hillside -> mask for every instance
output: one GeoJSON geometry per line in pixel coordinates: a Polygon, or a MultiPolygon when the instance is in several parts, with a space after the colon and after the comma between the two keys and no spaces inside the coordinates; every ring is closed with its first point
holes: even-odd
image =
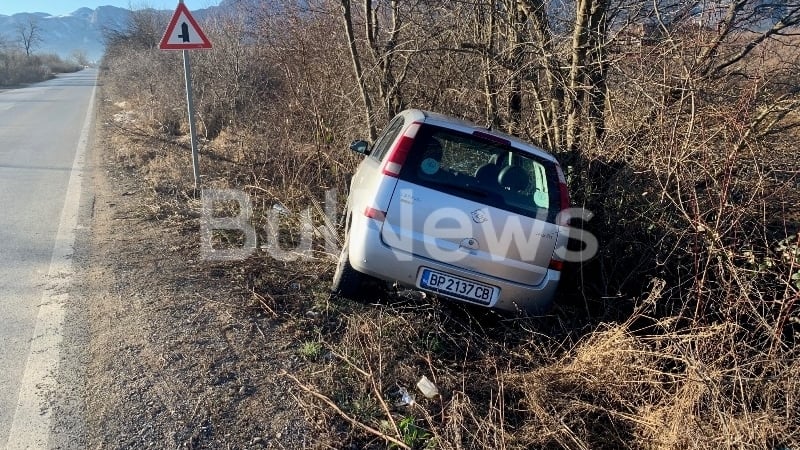
{"type": "MultiPolygon", "coordinates": [[[[54,53],[64,58],[68,58],[76,51],[84,52],[90,61],[98,61],[104,53],[103,31],[109,29],[123,29],[129,22],[131,13],[129,9],[112,6],[101,6],[95,9],[81,8],[67,15],[53,15],[43,12],[22,13],[11,15],[0,15],[0,47],[6,46],[10,47],[19,46],[19,26],[28,26],[32,21],[41,31],[41,41],[35,49],[37,53],[54,53]]],[[[194,17],[201,19],[221,8],[225,8],[226,1],[219,6],[193,11],[194,17]]],[[[172,11],[158,11],[165,16],[167,20],[172,11]]]]}

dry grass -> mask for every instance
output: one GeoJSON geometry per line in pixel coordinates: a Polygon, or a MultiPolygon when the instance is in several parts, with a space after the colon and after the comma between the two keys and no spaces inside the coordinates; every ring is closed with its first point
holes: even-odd
{"type": "MultiPolygon", "coordinates": [[[[798,117],[784,108],[798,103],[761,78],[710,80],[680,79],[685,95],[674,101],[653,102],[665,96],[664,81],[646,67],[631,63],[625,83],[618,81],[604,146],[584,153],[569,175],[575,200],[597,214],[586,226],[600,238],[601,254],[566,277],[562,301],[550,316],[535,318],[499,317],[404,291],[363,304],[328,298],[327,289],[333,268],[331,257],[318,247],[315,259],[298,262],[251,260],[241,263],[241,289],[251,293],[257,308],[285,324],[282,330],[293,337],[305,364],[287,375],[296,386],[297,403],[318,427],[320,446],[367,448],[401,447],[454,449],[595,448],[667,449],[672,448],[800,448],[799,326],[800,266],[798,167],[794,150],[798,117]],[[427,400],[414,387],[423,374],[437,385],[441,396],[427,400]],[[413,405],[399,405],[404,390],[416,396],[413,405]]],[[[264,229],[268,212],[278,203],[291,212],[282,218],[286,244],[295,243],[299,212],[309,208],[317,224],[323,224],[320,203],[329,188],[343,195],[356,160],[344,151],[348,136],[336,127],[314,134],[316,125],[299,120],[227,127],[203,146],[204,187],[243,189],[253,198],[255,227],[264,229]]],[[[135,118],[120,125],[119,160],[142,174],[153,188],[154,209],[165,218],[178,209],[190,218],[199,205],[192,192],[186,139],[164,133],[169,111],[157,120],[142,113],[152,99],[136,100],[121,94],[135,118]]],[[[775,57],[770,48],[761,61],[775,57]]],[[[669,65],[679,57],[666,54],[669,65]]]]}
{"type": "MultiPolygon", "coordinates": [[[[590,298],[591,305],[565,303],[549,317],[529,320],[486,317],[483,313],[402,293],[366,305],[324,300],[333,264],[324,256],[298,264],[259,260],[243,265],[242,289],[251,289],[262,310],[288,322],[285,330],[296,335],[300,355],[309,341],[318,349],[292,377],[297,381],[297,399],[319,428],[320,439],[338,448],[342,442],[361,448],[383,448],[391,439],[413,448],[643,448],[793,448],[800,445],[798,353],[794,344],[797,315],[788,278],[795,270],[784,266],[761,270],[743,263],[724,240],[708,231],[690,230],[660,239],[665,246],[652,252],[674,251],[702,236],[709,248],[693,259],[683,255],[678,264],[701,264],[707,268],[692,275],[679,266],[666,273],[669,282],[655,279],[640,297],[590,298]],[[414,385],[424,375],[436,383],[442,396],[432,400],[423,398],[414,385]],[[399,406],[401,387],[416,396],[414,406],[399,406]],[[699,290],[703,302],[689,299],[699,290]]],[[[218,166],[232,172],[215,171],[206,178],[207,187],[243,186],[253,198],[259,218],[277,201],[296,212],[329,185],[302,181],[316,178],[312,154],[299,152],[297,167],[262,178],[254,169],[242,182],[244,164],[222,160],[218,166]]],[[[153,187],[154,214],[166,220],[182,220],[176,212],[196,209],[183,146],[165,144],[152,155],[135,151],[120,157],[139,170],[153,187]]],[[[648,286],[643,280],[614,279],[624,267],[596,274],[586,267],[588,281],[600,280],[608,287],[622,287],[628,292],[648,286]]],[[[235,152],[218,148],[216,142],[209,150],[236,162],[235,152]]],[[[794,268],[797,260],[773,256],[794,268]]],[[[282,219],[290,231],[295,217],[282,219]]]]}

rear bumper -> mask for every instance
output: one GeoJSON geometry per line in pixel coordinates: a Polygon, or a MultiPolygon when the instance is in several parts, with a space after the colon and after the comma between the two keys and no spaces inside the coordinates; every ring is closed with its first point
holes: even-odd
{"type": "MultiPolygon", "coordinates": [[[[549,310],[552,306],[560,277],[560,272],[548,269],[547,274],[539,285],[533,286],[493,277],[429,259],[420,257],[404,251],[391,248],[384,244],[381,238],[380,222],[364,217],[354,217],[351,225],[349,247],[350,263],[355,270],[386,281],[395,281],[406,286],[416,288],[416,280],[421,267],[425,267],[500,288],[500,293],[495,302],[487,307],[514,312],[523,312],[529,314],[540,314],[549,310]]],[[[459,299],[453,299],[460,301],[481,306],[488,306],[459,299]]]]}

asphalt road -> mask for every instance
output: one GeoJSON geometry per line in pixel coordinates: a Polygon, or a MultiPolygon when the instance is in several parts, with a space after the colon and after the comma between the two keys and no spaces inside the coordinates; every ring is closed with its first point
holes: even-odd
{"type": "Polygon", "coordinates": [[[62,75],[56,79],[22,88],[0,92],[0,344],[0,448],[47,448],[55,410],[52,395],[60,364],[66,302],[72,279],[72,254],[74,247],[83,172],[83,159],[93,115],[90,108],[94,96],[97,72],[92,68],[77,73],[62,75]]]}

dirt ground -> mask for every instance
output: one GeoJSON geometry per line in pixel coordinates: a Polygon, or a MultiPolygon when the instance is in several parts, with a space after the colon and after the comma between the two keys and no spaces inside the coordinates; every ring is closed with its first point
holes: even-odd
{"type": "MultiPolygon", "coordinates": [[[[281,373],[296,371],[303,360],[296,355],[296,322],[288,328],[279,308],[266,308],[265,299],[247,290],[241,265],[210,264],[199,260],[199,219],[190,211],[167,211],[153,201],[154,194],[132,167],[123,167],[116,156],[118,143],[104,117],[101,105],[89,180],[94,192],[86,253],[81,257],[82,293],[87,303],[88,332],[86,416],[87,448],[289,448],[318,448],[307,415],[292,396],[293,381],[281,373]]],[[[297,291],[303,287],[294,281],[297,291]]]]}

